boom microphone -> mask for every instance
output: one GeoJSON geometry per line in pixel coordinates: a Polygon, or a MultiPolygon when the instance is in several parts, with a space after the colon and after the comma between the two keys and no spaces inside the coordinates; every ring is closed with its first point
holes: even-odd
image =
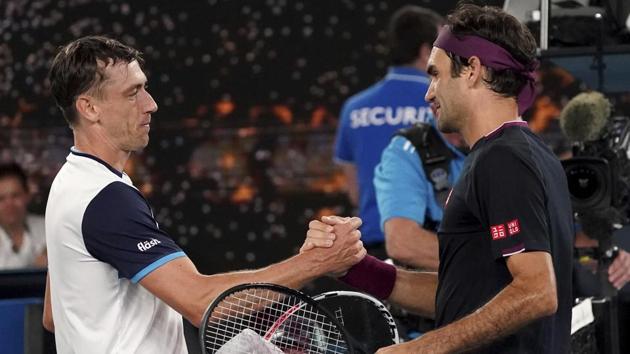
{"type": "Polygon", "coordinates": [[[570,140],[583,142],[596,140],[601,137],[602,131],[606,125],[611,112],[611,104],[600,92],[589,92],[579,94],[569,101],[562,111],[560,117],[560,122],[562,129],[570,140]]]}

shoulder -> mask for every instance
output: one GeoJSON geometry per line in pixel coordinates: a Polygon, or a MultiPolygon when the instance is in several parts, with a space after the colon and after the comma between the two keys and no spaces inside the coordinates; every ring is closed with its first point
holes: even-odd
{"type": "Polygon", "coordinates": [[[102,188],[94,197],[91,201],[89,207],[98,209],[102,209],[102,211],[111,215],[123,212],[127,212],[132,209],[140,208],[144,209],[147,205],[146,201],[137,189],[121,181],[113,181],[102,188]]]}
{"type": "Polygon", "coordinates": [[[504,179],[517,180],[521,181],[525,178],[529,177],[537,179],[542,179],[542,172],[535,158],[531,148],[526,142],[507,139],[497,139],[484,146],[473,155],[473,164],[476,176],[482,176],[488,182],[504,179]]]}
{"type": "Polygon", "coordinates": [[[407,178],[413,175],[423,175],[420,158],[414,145],[404,136],[396,135],[391,140],[389,144],[383,151],[380,162],[375,170],[376,177],[381,177],[388,176],[391,178],[407,178]]]}
{"type": "Polygon", "coordinates": [[[393,153],[416,155],[416,148],[410,140],[404,136],[400,135],[395,135],[391,140],[386,149],[393,153]]]}

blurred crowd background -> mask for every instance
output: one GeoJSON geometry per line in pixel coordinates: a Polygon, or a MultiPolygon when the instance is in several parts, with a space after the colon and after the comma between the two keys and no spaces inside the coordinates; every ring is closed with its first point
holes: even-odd
{"type": "MultiPolygon", "coordinates": [[[[143,51],[150,90],[160,108],[152,119],[151,142],[145,150],[133,156],[125,170],[148,199],[162,228],[172,235],[204,273],[262,266],[294,253],[302,241],[308,220],[323,214],[354,214],[344,191],[344,177],[332,162],[332,147],[339,110],[345,99],[383,77],[388,67],[385,31],[389,16],[408,1],[317,0],[208,1],[16,0],[0,2],[0,162],[16,161],[27,170],[34,197],[30,207],[32,212],[43,213],[50,183],[72,145],[71,133],[51,97],[45,76],[57,47],[75,38],[91,34],[108,34],[143,51]]],[[[533,109],[525,116],[534,130],[542,134],[558,154],[566,153],[570,146],[560,131],[557,118],[564,103],[587,87],[565,70],[546,61],[540,70],[540,95],[533,109]]],[[[612,97],[619,113],[629,113],[630,97],[626,93],[612,97]]],[[[414,1],[445,14],[456,2],[414,1]]],[[[502,5],[502,1],[483,1],[487,4],[502,5]]]]}

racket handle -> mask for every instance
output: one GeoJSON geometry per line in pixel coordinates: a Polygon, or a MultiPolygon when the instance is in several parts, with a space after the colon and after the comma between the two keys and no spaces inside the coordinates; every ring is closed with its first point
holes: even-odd
{"type": "Polygon", "coordinates": [[[380,299],[387,299],[390,295],[393,289],[396,279],[396,267],[379,260],[373,256],[367,255],[361,261],[350,268],[346,275],[338,279],[350,285],[380,299]]]}

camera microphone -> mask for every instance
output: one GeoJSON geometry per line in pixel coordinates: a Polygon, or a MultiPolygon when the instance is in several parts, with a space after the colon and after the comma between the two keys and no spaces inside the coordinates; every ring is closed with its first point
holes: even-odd
{"type": "Polygon", "coordinates": [[[562,111],[560,117],[560,124],[567,137],[572,141],[586,142],[596,140],[600,138],[611,113],[611,104],[600,92],[589,92],[587,93],[580,93],[569,101],[562,111]]]}

